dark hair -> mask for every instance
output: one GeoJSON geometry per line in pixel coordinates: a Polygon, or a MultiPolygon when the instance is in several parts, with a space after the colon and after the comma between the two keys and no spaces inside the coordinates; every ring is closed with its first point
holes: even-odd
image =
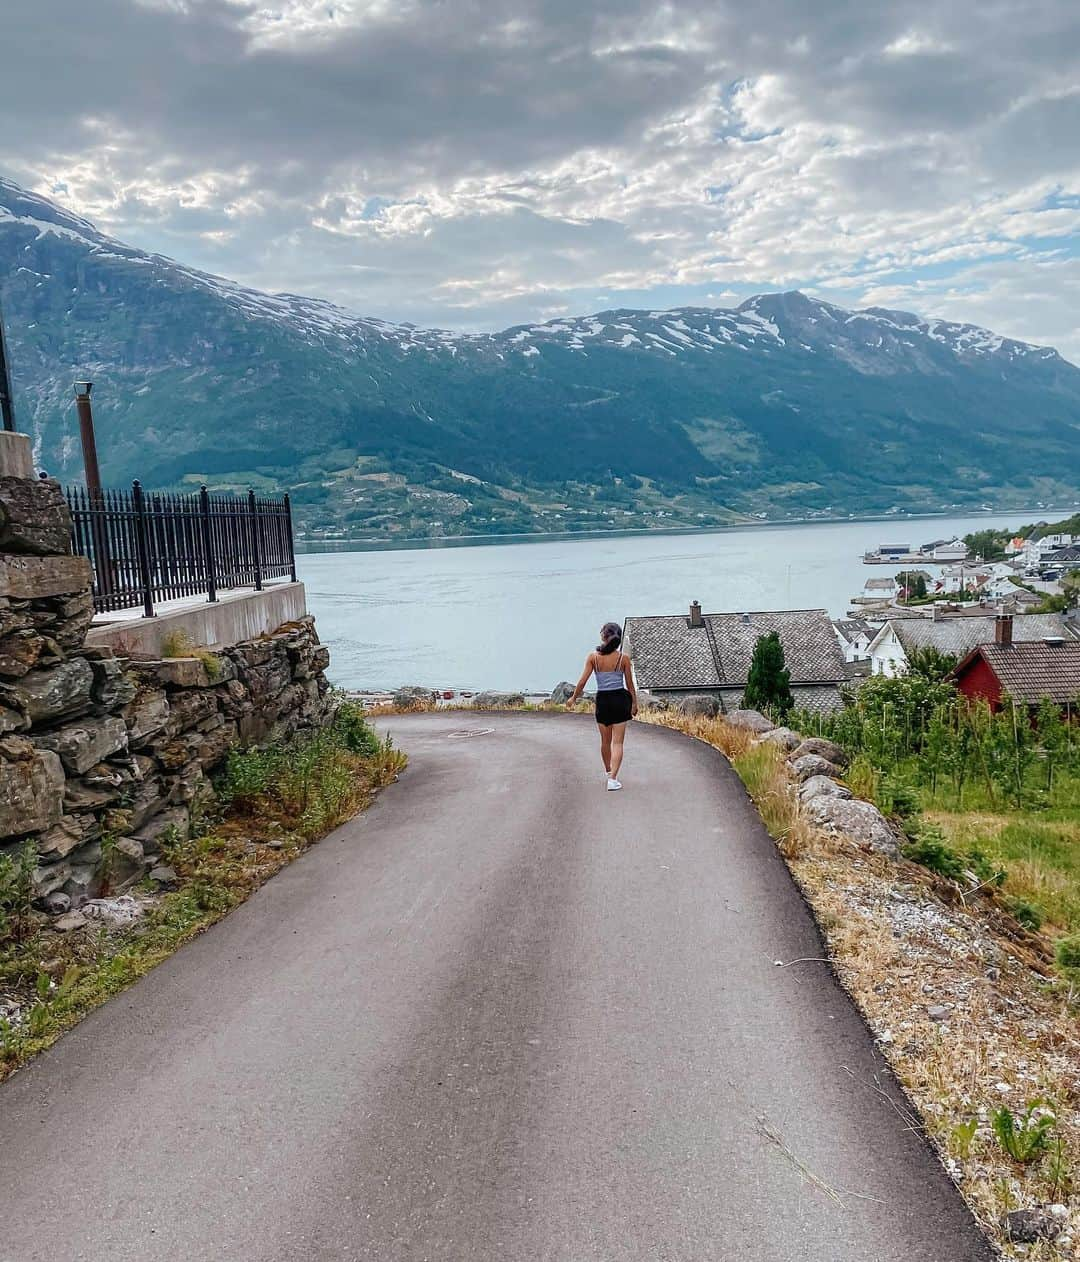
{"type": "Polygon", "coordinates": [[[617,622],[607,622],[601,630],[602,643],[596,649],[597,653],[605,654],[617,651],[620,647],[622,640],[622,628],[617,622]]]}

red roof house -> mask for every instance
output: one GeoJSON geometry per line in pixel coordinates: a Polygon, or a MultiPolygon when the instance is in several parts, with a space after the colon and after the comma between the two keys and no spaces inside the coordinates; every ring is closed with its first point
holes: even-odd
{"type": "Polygon", "coordinates": [[[1003,694],[1019,703],[1034,707],[1045,697],[1061,705],[1080,702],[1080,641],[1063,637],[1049,637],[1037,641],[1014,642],[1012,638],[1012,616],[1005,615],[996,619],[995,642],[978,645],[961,660],[950,675],[958,690],[970,699],[986,700],[994,710],[1000,709],[1003,694]]]}

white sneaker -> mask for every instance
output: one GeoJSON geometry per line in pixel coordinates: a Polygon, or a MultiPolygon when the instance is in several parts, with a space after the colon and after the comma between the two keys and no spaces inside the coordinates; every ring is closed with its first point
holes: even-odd
{"type": "Polygon", "coordinates": [[[607,781],[607,791],[613,791],[620,790],[622,787],[621,783],[617,780],[609,777],[607,781]]]}

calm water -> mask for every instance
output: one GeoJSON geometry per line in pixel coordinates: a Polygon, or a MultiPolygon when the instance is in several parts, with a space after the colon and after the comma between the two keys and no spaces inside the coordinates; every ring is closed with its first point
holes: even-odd
{"type": "Polygon", "coordinates": [[[893,568],[862,565],[861,554],[883,542],[919,544],[995,525],[1014,525],[1056,516],[1047,510],[913,521],[838,523],[750,528],[715,533],[311,554],[299,557],[299,570],[320,635],[332,650],[331,679],[349,688],[381,688],[410,683],[449,688],[515,688],[546,691],[562,678],[575,679],[603,621],[634,615],[685,612],[696,597],[707,612],[819,607],[842,617],[868,577],[891,575],[893,568]]]}

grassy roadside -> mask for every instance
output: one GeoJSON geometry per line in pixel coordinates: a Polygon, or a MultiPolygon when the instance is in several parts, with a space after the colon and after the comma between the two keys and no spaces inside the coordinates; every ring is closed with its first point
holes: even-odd
{"type": "Polygon", "coordinates": [[[204,806],[190,837],[174,836],[163,845],[163,860],[175,872],[175,889],[162,895],[148,882],[120,900],[105,900],[123,914],[117,919],[105,915],[70,933],[58,934],[46,918],[33,912],[17,878],[6,892],[6,926],[0,937],[0,1014],[0,1071],[0,1082],[99,1005],[120,992],[249,897],[262,884],[320,838],[367,806],[378,789],[393,780],[405,765],[405,756],[377,738],[358,707],[345,703],[327,727],[266,750],[233,751],[215,786],[215,798],[204,806]]]}
{"type": "MultiPolygon", "coordinates": [[[[721,750],[739,774],[818,920],[839,980],[857,1004],[919,1115],[910,1120],[927,1136],[984,1229],[1005,1256],[1045,1261],[1077,1258],[1080,1232],[1080,996],[1071,982],[1054,971],[1051,943],[1017,924],[994,889],[974,897],[926,867],[877,855],[811,825],[802,815],[782,750],[720,720],[653,711],[643,713],[644,720],[680,730],[721,750]],[[1006,1239],[1002,1218],[1010,1211],[1048,1205],[1066,1206],[1058,1239],[1025,1246],[1006,1239]]],[[[1025,847],[1023,828],[1013,820],[1017,849],[1025,847]]],[[[1024,887],[1021,866],[1014,862],[1018,890],[1024,887]]]]}

